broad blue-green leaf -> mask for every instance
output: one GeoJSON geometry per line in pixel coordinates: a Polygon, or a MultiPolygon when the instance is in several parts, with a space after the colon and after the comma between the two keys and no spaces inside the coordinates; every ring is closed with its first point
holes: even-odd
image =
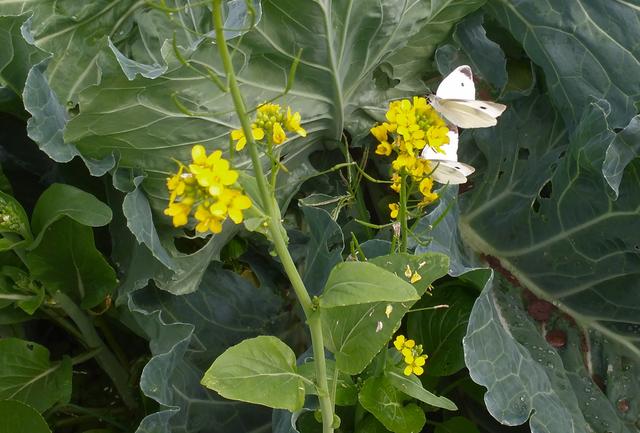
{"type": "Polygon", "coordinates": [[[15,400],[0,400],[0,433],[16,433],[20,432],[39,433],[52,433],[44,419],[37,410],[30,406],[15,400]]]}
{"type": "Polygon", "coordinates": [[[26,404],[41,412],[45,411],[57,403],[67,403],[71,396],[71,382],[72,378],[71,363],[69,357],[54,363],[50,361],[49,349],[35,343],[14,338],[0,339],[0,399],[16,400],[26,404]]]}
{"type": "Polygon", "coordinates": [[[245,340],[229,348],[213,361],[212,365],[205,373],[201,383],[208,388],[216,391],[225,398],[258,404],[277,409],[286,409],[293,412],[303,408],[305,391],[303,376],[297,373],[295,353],[286,344],[276,337],[270,336],[261,336],[245,340]]]}
{"type": "Polygon", "coordinates": [[[411,36],[408,41],[406,46],[396,52],[388,61],[393,70],[392,77],[400,81],[399,86],[407,85],[407,91],[414,93],[423,87],[421,80],[425,70],[430,68],[429,64],[438,45],[446,39],[454,25],[464,17],[483,6],[487,0],[430,0],[419,6],[425,9],[414,16],[421,27],[421,31],[411,36]],[[407,81],[406,85],[401,81],[407,81]]]}
{"type": "Polygon", "coordinates": [[[174,296],[151,287],[133,292],[129,298],[128,305],[138,326],[142,328],[149,339],[152,356],[143,371],[140,386],[144,394],[161,404],[158,412],[150,414],[143,420],[137,432],[171,433],[176,430],[193,433],[205,430],[248,432],[271,424],[271,412],[255,406],[225,400],[199,384],[202,376],[213,360],[228,347],[259,334],[277,334],[287,322],[286,316],[281,309],[281,300],[271,292],[276,289],[273,283],[263,281],[261,288],[257,289],[249,282],[218,265],[212,265],[206,274],[198,292],[181,296],[174,296]]]}
{"type": "Polygon", "coordinates": [[[324,287],[333,267],[342,261],[342,253],[344,246],[344,237],[340,227],[327,211],[314,204],[328,198],[324,195],[313,195],[300,201],[300,206],[309,229],[309,239],[305,248],[304,261],[304,269],[302,276],[306,287],[312,295],[319,295],[324,287]]]}
{"type": "Polygon", "coordinates": [[[69,218],[65,217],[49,225],[45,230],[40,242],[36,248],[29,251],[26,256],[27,265],[33,278],[41,282],[50,294],[59,291],[66,293],[84,308],[91,308],[102,302],[115,288],[117,284],[115,272],[95,246],[92,228],[80,224],[69,218]]]}
{"type": "MultiPolygon", "coordinates": [[[[637,271],[640,261],[638,228],[640,201],[637,160],[626,167],[616,199],[602,173],[602,164],[608,147],[616,135],[607,122],[608,104],[602,101],[586,111],[577,128],[568,138],[545,98],[534,97],[523,100],[508,109],[495,129],[474,131],[475,141],[486,160],[486,168],[473,191],[464,195],[460,223],[463,238],[512,284],[491,282],[473,307],[465,343],[465,360],[474,380],[488,388],[485,401],[489,410],[500,422],[519,425],[529,419],[532,431],[553,433],[592,430],[633,431],[630,415],[617,410],[617,400],[626,398],[637,386],[637,380],[623,375],[623,367],[635,372],[640,358],[638,319],[640,299],[628,289],[640,283],[637,271]],[[526,298],[517,290],[510,288],[514,283],[553,303],[548,317],[537,314],[536,299],[526,298]],[[568,313],[588,334],[573,326],[562,327],[562,311],[568,313]],[[589,376],[608,378],[608,386],[603,394],[589,376]],[[545,340],[545,334],[558,327],[561,334],[546,335],[559,349],[555,351],[545,340]],[[543,329],[531,317],[546,323],[543,329]],[[593,346],[580,346],[581,338],[593,346]],[[622,387],[623,376],[629,383],[622,387]]],[[[634,136],[634,127],[618,132],[627,138],[634,136]]]]}
{"type": "Polygon", "coordinates": [[[396,433],[413,433],[420,432],[426,421],[424,413],[422,409],[414,403],[405,403],[409,398],[391,384],[386,377],[371,377],[365,381],[359,395],[359,401],[363,408],[374,415],[389,431],[396,433]]]}
{"type": "Polygon", "coordinates": [[[498,44],[488,38],[483,25],[483,14],[475,13],[458,23],[453,34],[453,39],[464,53],[459,53],[455,47],[451,45],[440,46],[436,53],[436,59],[440,73],[444,76],[462,64],[470,64],[475,75],[485,79],[494,87],[500,90],[507,84],[507,62],[503,51],[498,44]]]}
{"type": "Polygon", "coordinates": [[[381,267],[365,262],[352,261],[341,263],[335,266],[330,274],[323,292],[319,299],[320,308],[329,308],[377,302],[404,302],[415,301],[419,299],[419,295],[411,284],[381,267]]]}
{"type": "MultiPolygon", "coordinates": [[[[402,318],[414,302],[376,302],[367,304],[321,309],[321,317],[326,346],[334,355],[338,369],[353,375],[360,373],[389,341],[400,325],[402,318]]],[[[447,273],[448,261],[446,256],[439,254],[428,254],[415,256],[396,254],[398,255],[381,256],[369,261],[409,281],[415,272],[421,276],[413,285],[418,294],[423,295],[429,284],[447,273]],[[409,277],[404,274],[409,266],[411,273],[409,277]]]]}
{"type": "Polygon", "coordinates": [[[0,77],[5,85],[6,85],[16,94],[21,95],[30,68],[45,58],[46,54],[27,42],[24,38],[21,31],[22,26],[28,18],[28,14],[14,16],[0,16],[0,77]]]}
{"type": "Polygon", "coordinates": [[[98,227],[108,224],[112,218],[112,211],[108,206],[89,193],[70,185],[56,183],[51,185],[43,192],[35,206],[32,216],[32,230],[38,235],[30,248],[36,248],[45,234],[45,230],[52,224],[62,218],[67,217],[85,226],[98,227]]]}
{"type": "Polygon", "coordinates": [[[640,10],[635,2],[588,0],[575,1],[555,0],[529,0],[514,2],[507,0],[490,0],[486,7],[523,46],[530,58],[544,70],[546,83],[552,100],[568,125],[576,126],[593,97],[606,99],[611,105],[612,112],[609,121],[613,127],[624,127],[636,112],[634,104],[640,100],[640,81],[628,78],[640,75],[640,51],[636,42],[640,37],[640,26],[636,25],[640,17],[640,10]]]}
{"type": "Polygon", "coordinates": [[[465,367],[463,350],[460,343],[466,332],[469,316],[476,297],[472,291],[461,284],[454,282],[435,287],[432,291],[432,296],[425,296],[413,306],[413,312],[408,315],[407,326],[407,335],[424,346],[424,353],[428,355],[428,363],[425,369],[425,374],[437,376],[446,376],[454,374],[465,367]],[[445,306],[444,308],[430,309],[439,306],[445,306]]]}
{"type": "Polygon", "coordinates": [[[385,377],[388,383],[389,383],[397,389],[408,395],[432,406],[449,410],[458,410],[457,406],[450,400],[444,397],[435,395],[424,388],[420,380],[415,375],[407,376],[398,371],[393,370],[385,372],[385,377]]]}

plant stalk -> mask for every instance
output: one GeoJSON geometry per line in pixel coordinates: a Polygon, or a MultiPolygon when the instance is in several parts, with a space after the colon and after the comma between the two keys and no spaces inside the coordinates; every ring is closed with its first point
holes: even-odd
{"type": "Polygon", "coordinates": [[[323,433],[333,433],[333,405],[329,393],[324,352],[324,343],[319,313],[315,310],[311,299],[299,273],[288,250],[286,241],[283,234],[284,229],[282,225],[279,207],[272,190],[268,186],[261,162],[257,146],[252,134],[251,124],[247,114],[246,109],[235,75],[229,51],[224,37],[221,7],[221,0],[212,0],[212,7],[213,23],[215,28],[216,42],[227,77],[228,85],[247,143],[260,196],[268,218],[268,229],[277,254],[290,281],[304,312],[310,331],[315,363],[316,375],[316,385],[322,414],[323,426],[323,433]]]}
{"type": "Polygon", "coordinates": [[[407,205],[407,175],[403,175],[401,179],[401,185],[399,197],[399,206],[398,219],[400,223],[400,253],[407,253],[408,218],[407,205]]]}
{"type": "Polygon", "coordinates": [[[102,340],[87,315],[76,305],[74,301],[65,294],[58,291],[53,295],[53,299],[75,324],[82,335],[83,339],[89,348],[94,349],[101,349],[95,356],[96,360],[100,366],[110,377],[122,399],[124,404],[131,409],[135,408],[137,404],[128,385],[128,374],[124,368],[102,340]]]}

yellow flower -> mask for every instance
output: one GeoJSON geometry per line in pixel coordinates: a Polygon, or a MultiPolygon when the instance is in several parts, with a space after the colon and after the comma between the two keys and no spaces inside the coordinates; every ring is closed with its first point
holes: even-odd
{"type": "MultiPolygon", "coordinates": [[[[247,142],[246,137],[242,129],[238,129],[231,132],[231,136],[232,140],[236,141],[235,149],[240,152],[245,146],[247,142]]],[[[255,126],[255,124],[252,124],[252,133],[254,140],[262,140],[265,134],[263,129],[255,126]]]]}
{"type": "Polygon", "coordinates": [[[301,116],[298,112],[292,113],[290,107],[287,107],[287,112],[285,124],[286,128],[290,131],[295,132],[302,137],[306,137],[307,133],[305,129],[302,128],[300,124],[301,120],[301,116]]]}
{"type": "Polygon", "coordinates": [[[424,178],[419,185],[419,190],[423,196],[423,200],[419,203],[419,207],[425,206],[438,199],[438,194],[433,192],[432,193],[433,184],[433,180],[430,178],[424,178]]]}
{"type": "Polygon", "coordinates": [[[396,173],[393,173],[391,179],[392,182],[391,189],[397,193],[399,193],[401,188],[401,183],[402,179],[401,176],[396,173]]]}
{"type": "Polygon", "coordinates": [[[449,135],[448,137],[449,128],[445,126],[433,126],[428,129],[426,134],[429,145],[437,151],[440,151],[441,146],[449,143],[449,135]]]}
{"type": "Polygon", "coordinates": [[[164,214],[172,217],[172,222],[174,227],[179,227],[184,225],[188,223],[188,218],[192,208],[193,200],[186,199],[181,202],[177,203],[170,203],[168,207],[164,210],[164,214]]]}
{"type": "Polygon", "coordinates": [[[273,143],[277,145],[283,143],[287,138],[286,134],[280,123],[277,122],[273,124],[273,135],[272,137],[273,143]]]}
{"type": "Polygon", "coordinates": [[[177,227],[187,224],[189,217],[195,206],[195,211],[193,215],[198,222],[195,231],[219,233],[222,229],[223,222],[228,217],[237,224],[243,221],[243,211],[251,207],[252,203],[248,196],[244,195],[241,190],[233,187],[239,176],[237,171],[231,169],[229,161],[223,158],[220,150],[215,151],[208,155],[204,146],[198,144],[192,148],[191,156],[194,162],[187,167],[181,164],[178,173],[167,180],[167,188],[170,193],[170,199],[168,207],[164,210],[165,214],[173,218],[173,225],[177,227]]]}
{"type": "Polygon", "coordinates": [[[414,167],[418,159],[418,158],[407,153],[401,153],[392,163],[392,167],[394,171],[399,171],[403,168],[410,170],[414,167]]]}
{"type": "Polygon", "coordinates": [[[414,340],[410,339],[405,339],[407,338],[403,335],[398,335],[394,341],[393,344],[395,348],[399,351],[404,354],[403,350],[409,350],[409,353],[411,353],[411,349],[415,347],[416,344],[414,340]]]}
{"type": "Polygon", "coordinates": [[[382,141],[384,142],[379,143],[375,151],[376,154],[381,155],[388,156],[390,155],[392,151],[392,147],[391,146],[387,141],[382,141]]]}
{"type": "Polygon", "coordinates": [[[388,206],[390,210],[390,216],[392,219],[396,219],[398,215],[399,211],[399,204],[397,203],[392,203],[388,205],[388,206]]]}
{"type": "Polygon", "coordinates": [[[403,372],[405,376],[410,376],[412,373],[418,376],[423,374],[424,372],[423,366],[426,364],[427,355],[422,355],[415,357],[411,354],[412,355],[405,356],[404,361],[407,364],[403,372]]]}
{"type": "Polygon", "coordinates": [[[379,142],[387,142],[388,140],[388,124],[384,123],[379,125],[378,125],[371,128],[370,131],[379,142]]]}
{"type": "Polygon", "coordinates": [[[194,217],[199,221],[196,227],[196,231],[201,232],[205,232],[210,231],[213,233],[220,233],[222,230],[222,223],[225,219],[213,214],[208,210],[206,206],[200,205],[195,212],[194,217]]]}

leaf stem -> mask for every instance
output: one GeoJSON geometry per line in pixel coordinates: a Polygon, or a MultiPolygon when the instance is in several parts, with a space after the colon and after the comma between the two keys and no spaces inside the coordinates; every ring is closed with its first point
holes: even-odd
{"type": "Polygon", "coordinates": [[[85,342],[89,348],[101,350],[95,355],[97,361],[100,366],[109,376],[113,382],[125,405],[131,409],[137,406],[136,402],[128,385],[128,374],[124,368],[113,354],[106,346],[98,334],[95,328],[86,314],[76,305],[74,301],[65,294],[58,291],[53,295],[53,299],[75,324],[78,328],[85,342]]]}
{"type": "Polygon", "coordinates": [[[328,387],[322,330],[319,312],[315,311],[312,301],[288,250],[284,234],[279,207],[273,193],[266,181],[256,142],[253,137],[251,124],[246,112],[246,107],[236,79],[227,44],[224,38],[221,5],[221,0],[212,0],[212,12],[216,38],[216,43],[227,77],[228,85],[247,143],[260,196],[268,218],[267,223],[269,232],[276,252],[290,281],[305,314],[310,331],[316,370],[316,384],[323,422],[323,433],[333,433],[333,404],[331,400],[328,387]]]}

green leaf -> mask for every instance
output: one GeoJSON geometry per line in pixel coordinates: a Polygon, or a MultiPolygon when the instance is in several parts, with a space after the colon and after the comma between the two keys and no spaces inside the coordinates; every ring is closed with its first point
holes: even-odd
{"type": "Polygon", "coordinates": [[[544,70],[546,83],[552,100],[568,125],[575,126],[594,97],[605,99],[611,104],[610,124],[614,127],[623,127],[637,112],[634,104],[639,101],[640,83],[636,80],[629,80],[630,76],[640,76],[640,65],[634,43],[640,38],[640,27],[635,24],[640,17],[640,11],[637,6],[628,2],[603,2],[599,0],[583,0],[579,2],[567,2],[563,0],[550,0],[543,2],[524,1],[515,3],[508,0],[494,0],[487,3],[487,8],[500,22],[523,46],[529,57],[544,70]]]}
{"type": "Polygon", "coordinates": [[[44,419],[35,409],[21,402],[13,400],[2,400],[0,403],[0,433],[20,433],[24,432],[35,433],[52,433],[44,419]]]}
{"type": "Polygon", "coordinates": [[[427,365],[425,369],[426,374],[436,376],[450,376],[465,367],[463,349],[460,343],[466,332],[470,313],[476,297],[472,292],[460,283],[449,283],[435,288],[432,292],[432,296],[426,296],[413,306],[412,310],[418,310],[408,315],[407,326],[407,334],[413,339],[423,345],[424,351],[428,356],[427,365]],[[428,308],[445,304],[446,308],[430,309],[428,308]]]}
{"type": "MultiPolygon", "coordinates": [[[[414,302],[399,303],[395,302],[375,302],[373,303],[323,309],[320,310],[326,347],[334,354],[337,366],[339,370],[353,375],[358,374],[366,367],[373,358],[389,341],[400,325],[402,318],[414,302]]],[[[448,258],[441,254],[428,254],[416,256],[406,254],[397,255],[381,256],[369,261],[374,264],[409,280],[404,274],[408,265],[413,272],[417,272],[422,278],[412,286],[421,295],[434,280],[441,277],[447,273],[448,265],[448,258]]]]}
{"type": "Polygon", "coordinates": [[[424,413],[422,409],[414,403],[405,404],[407,397],[393,386],[386,377],[371,377],[365,381],[363,386],[359,394],[359,402],[367,411],[371,413],[390,431],[396,433],[415,433],[421,431],[426,421],[424,413]]]}
{"type": "Polygon", "coordinates": [[[420,380],[414,375],[408,376],[393,370],[385,372],[387,381],[398,390],[406,394],[432,406],[454,411],[458,409],[456,405],[450,400],[444,397],[435,395],[424,388],[420,380]]]}
{"type": "Polygon", "coordinates": [[[90,308],[99,304],[115,289],[117,282],[115,272],[99,251],[95,247],[92,229],[65,217],[51,224],[42,232],[40,237],[41,241],[37,247],[27,253],[26,258],[28,268],[33,278],[39,280],[50,293],[61,291],[69,295],[84,308],[90,308]]]}
{"type": "Polygon", "coordinates": [[[480,433],[478,427],[472,422],[466,418],[462,417],[453,417],[440,424],[437,425],[435,429],[435,433],[480,433]]]}
{"type": "Polygon", "coordinates": [[[52,185],[43,192],[35,206],[32,217],[32,229],[37,235],[36,239],[30,247],[32,249],[37,247],[45,234],[45,230],[52,224],[63,217],[67,217],[85,226],[98,227],[108,224],[112,218],[112,211],[107,205],[98,200],[95,196],[70,185],[56,183],[52,185]]]}
{"type": "Polygon", "coordinates": [[[377,420],[374,416],[370,415],[365,415],[363,420],[357,424],[356,433],[385,433],[389,432],[380,421],[377,420]]]}
{"type": "MultiPolygon", "coordinates": [[[[338,370],[338,375],[335,387],[336,391],[335,398],[335,404],[339,406],[352,406],[356,404],[358,392],[352,377],[338,370]]],[[[312,361],[297,366],[298,373],[311,381],[315,381],[315,363],[312,361]]],[[[330,360],[326,360],[326,365],[328,382],[328,386],[330,390],[334,387],[333,382],[335,371],[335,361],[330,360]]],[[[306,394],[317,394],[315,387],[305,382],[306,394]]]]}
{"type": "Polygon", "coordinates": [[[0,339],[0,399],[8,399],[20,401],[31,406],[40,412],[45,411],[57,403],[67,403],[71,395],[72,367],[69,358],[64,358],[61,362],[52,363],[49,358],[49,351],[45,347],[35,343],[14,338],[0,339]]]}
{"type": "Polygon", "coordinates": [[[305,390],[303,379],[297,372],[295,355],[289,347],[276,337],[268,336],[261,336],[252,339],[248,339],[228,349],[215,360],[202,379],[202,384],[226,398],[264,405],[273,408],[287,409],[293,412],[303,407],[305,390]]]}
{"type": "Polygon", "coordinates": [[[321,308],[339,307],[377,302],[406,302],[419,300],[419,296],[411,284],[390,272],[371,263],[351,261],[337,264],[330,274],[323,292],[319,299],[319,304],[321,308]]]}

